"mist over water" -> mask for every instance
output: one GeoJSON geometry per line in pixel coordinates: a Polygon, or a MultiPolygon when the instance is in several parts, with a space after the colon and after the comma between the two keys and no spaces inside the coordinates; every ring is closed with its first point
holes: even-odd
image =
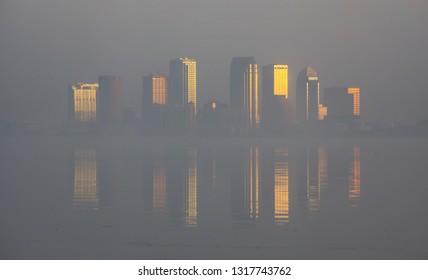
{"type": "Polygon", "coordinates": [[[428,230],[426,220],[428,191],[424,168],[428,163],[428,145],[424,139],[256,139],[218,139],[92,138],[57,138],[53,137],[17,138],[1,138],[0,201],[1,212],[0,255],[2,259],[311,259],[427,259],[428,245],[425,240],[428,230]]]}

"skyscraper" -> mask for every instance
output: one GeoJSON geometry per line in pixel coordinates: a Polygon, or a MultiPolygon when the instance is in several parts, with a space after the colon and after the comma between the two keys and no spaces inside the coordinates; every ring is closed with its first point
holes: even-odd
{"type": "Polygon", "coordinates": [[[117,75],[113,76],[99,76],[99,94],[97,102],[98,112],[98,120],[105,124],[117,124],[121,122],[122,116],[122,108],[121,85],[121,77],[117,75]]]}
{"type": "Polygon", "coordinates": [[[263,98],[266,96],[282,96],[287,99],[288,97],[288,65],[273,64],[267,65],[262,67],[262,90],[263,98]]]}
{"type": "Polygon", "coordinates": [[[300,72],[297,79],[296,92],[296,99],[297,121],[301,122],[318,120],[318,111],[320,103],[320,97],[319,82],[317,74],[313,68],[309,66],[307,66],[300,72]]]}
{"type": "Polygon", "coordinates": [[[151,111],[152,105],[156,104],[159,105],[166,105],[168,98],[168,88],[167,77],[163,75],[158,75],[160,74],[155,75],[150,75],[143,77],[143,96],[142,111],[143,119],[146,114],[151,111]]]}
{"type": "Polygon", "coordinates": [[[261,111],[262,119],[262,124],[264,128],[269,130],[276,129],[281,129],[287,119],[286,104],[288,97],[288,65],[271,64],[273,65],[269,65],[263,66],[262,71],[262,113],[261,111]]]}
{"type": "Polygon", "coordinates": [[[258,66],[255,61],[254,57],[234,57],[230,65],[230,103],[231,109],[242,110],[246,113],[246,123],[251,127],[255,128],[259,127],[260,121],[260,101],[258,87],[258,66]]]}
{"type": "Polygon", "coordinates": [[[95,121],[97,118],[97,96],[98,84],[90,84],[78,83],[78,85],[69,87],[68,100],[68,117],[70,121],[84,122],[95,121]]]}
{"type": "Polygon", "coordinates": [[[182,105],[193,104],[193,110],[194,114],[196,113],[197,99],[197,79],[196,64],[196,60],[191,58],[179,58],[170,61],[169,66],[169,90],[168,103],[172,105],[182,105]]]}

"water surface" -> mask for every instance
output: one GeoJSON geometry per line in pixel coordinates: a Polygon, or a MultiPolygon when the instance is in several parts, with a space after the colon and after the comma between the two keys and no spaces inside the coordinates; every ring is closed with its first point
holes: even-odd
{"type": "Polygon", "coordinates": [[[176,139],[117,139],[5,138],[0,140],[0,258],[5,259],[428,259],[428,186],[427,182],[428,142],[424,139],[332,139],[328,140],[274,139],[255,140],[236,139],[200,140],[176,139]]]}

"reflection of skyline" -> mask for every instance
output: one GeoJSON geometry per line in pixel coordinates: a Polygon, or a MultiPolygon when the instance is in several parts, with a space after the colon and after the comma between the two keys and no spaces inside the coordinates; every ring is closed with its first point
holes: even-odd
{"type": "Polygon", "coordinates": [[[185,179],[184,190],[184,220],[185,226],[190,227],[197,226],[197,217],[198,219],[197,205],[197,149],[194,147],[188,149],[187,156],[187,167],[185,179]]]}
{"type": "Polygon", "coordinates": [[[250,219],[259,219],[259,202],[260,180],[260,170],[259,166],[260,152],[259,148],[257,147],[249,147],[249,157],[248,162],[246,165],[244,181],[245,179],[245,204],[247,212],[249,215],[250,219]]]}
{"type": "Polygon", "coordinates": [[[353,149],[352,159],[351,166],[351,170],[349,176],[349,184],[348,193],[349,203],[351,207],[358,207],[359,205],[361,186],[360,185],[360,147],[356,146],[353,149]]]}
{"type": "Polygon", "coordinates": [[[153,172],[152,177],[153,183],[153,209],[155,212],[164,210],[166,207],[166,189],[167,183],[165,153],[161,150],[157,149],[154,151],[153,166],[153,172]]]}
{"type": "Polygon", "coordinates": [[[74,199],[74,208],[79,209],[98,209],[99,205],[99,195],[97,187],[97,155],[95,149],[76,149],[74,152],[74,177],[73,181],[74,199]]]}
{"type": "Polygon", "coordinates": [[[317,211],[320,209],[321,197],[320,179],[319,164],[319,152],[318,148],[306,148],[306,178],[307,200],[307,206],[309,211],[317,211]]]}
{"type": "Polygon", "coordinates": [[[279,225],[285,223],[289,223],[289,209],[290,211],[289,202],[289,169],[287,157],[288,157],[288,148],[281,149],[274,149],[274,156],[275,160],[274,165],[274,215],[275,223],[279,225]]]}
{"type": "MultiPolygon", "coordinates": [[[[296,150],[284,147],[267,148],[255,145],[236,149],[227,157],[231,160],[230,181],[225,185],[230,187],[231,214],[234,220],[253,221],[271,220],[278,225],[290,223],[290,213],[294,212],[293,217],[298,211],[315,212],[321,210],[321,196],[329,197],[333,194],[346,199],[351,207],[359,206],[360,194],[360,147],[347,148],[332,154],[329,163],[329,150],[325,147],[312,147],[296,150]],[[301,202],[292,207],[289,202],[296,198],[301,202]]],[[[206,190],[198,190],[198,182],[211,187],[209,192],[223,192],[224,179],[216,169],[225,166],[217,164],[217,158],[222,150],[211,147],[199,154],[198,148],[192,147],[170,150],[159,147],[154,149],[143,163],[143,179],[145,183],[147,205],[157,218],[167,218],[162,213],[170,215],[187,227],[197,227],[205,217],[210,206],[200,202],[207,195],[206,190]],[[213,188],[217,179],[223,183],[217,188],[213,188]],[[203,160],[209,155],[205,164],[203,160]]],[[[88,208],[95,209],[109,207],[126,193],[118,193],[122,185],[120,155],[106,150],[88,148],[86,149],[76,149],[73,154],[73,201],[75,208],[88,208]]],[[[346,202],[346,200],[331,200],[327,197],[325,201],[327,207],[346,202]]],[[[224,200],[214,202],[217,209],[222,209],[224,200]]],[[[127,176],[133,176],[129,171],[127,176]]]]}

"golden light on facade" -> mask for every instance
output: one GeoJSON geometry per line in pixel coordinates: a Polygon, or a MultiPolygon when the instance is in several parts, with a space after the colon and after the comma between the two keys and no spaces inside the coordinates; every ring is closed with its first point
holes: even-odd
{"type": "Polygon", "coordinates": [[[353,115],[356,116],[360,116],[360,88],[348,88],[348,94],[352,95],[353,97],[353,115]]]}
{"type": "Polygon", "coordinates": [[[74,120],[77,121],[82,122],[95,121],[97,114],[97,92],[99,87],[98,83],[90,84],[79,83],[78,86],[72,86],[73,95],[74,113],[74,120]]]}
{"type": "Polygon", "coordinates": [[[165,76],[159,75],[153,75],[152,78],[153,91],[152,94],[152,104],[156,104],[163,105],[167,104],[167,79],[165,76]]]}
{"type": "Polygon", "coordinates": [[[196,114],[197,110],[197,74],[196,70],[197,64],[195,59],[189,58],[180,58],[184,66],[184,80],[185,78],[184,87],[185,97],[184,103],[186,104],[193,103],[194,107],[194,111],[196,114]]]}
{"type": "Polygon", "coordinates": [[[273,70],[274,74],[273,76],[274,82],[273,80],[274,86],[274,95],[277,96],[285,96],[285,98],[288,98],[288,65],[283,65],[275,64],[277,65],[273,65],[273,70]]]}

